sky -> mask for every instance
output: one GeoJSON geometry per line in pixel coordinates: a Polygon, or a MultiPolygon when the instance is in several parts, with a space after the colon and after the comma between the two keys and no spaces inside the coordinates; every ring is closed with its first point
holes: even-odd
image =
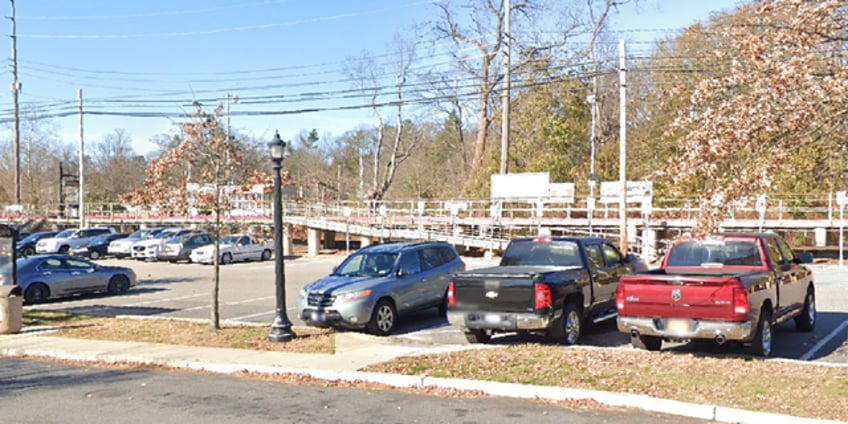
{"type": "MultiPolygon", "coordinates": [[[[146,154],[156,148],[148,139],[158,134],[176,134],[180,114],[192,113],[191,99],[196,99],[209,111],[219,103],[229,106],[229,123],[234,132],[270,141],[277,130],[285,141],[314,128],[325,138],[340,135],[361,125],[374,125],[373,115],[368,109],[348,109],[365,101],[350,92],[354,84],[343,71],[348,62],[368,51],[378,58],[390,56],[393,38],[413,26],[437,19],[438,11],[431,0],[157,0],[133,1],[73,0],[16,0],[15,9],[21,114],[31,113],[50,116],[63,142],[79,142],[78,89],[83,93],[83,135],[86,144],[99,142],[117,129],[126,129],[138,154],[146,154]]],[[[734,9],[741,0],[642,0],[622,7],[613,16],[613,31],[630,42],[644,43],[708,18],[711,13],[734,9]]],[[[9,91],[0,96],[0,122],[4,122],[0,136],[11,140],[12,97],[9,91]]],[[[0,49],[0,53],[12,58],[11,42],[0,49]]],[[[5,76],[9,88],[13,79],[10,65],[5,76]]]]}

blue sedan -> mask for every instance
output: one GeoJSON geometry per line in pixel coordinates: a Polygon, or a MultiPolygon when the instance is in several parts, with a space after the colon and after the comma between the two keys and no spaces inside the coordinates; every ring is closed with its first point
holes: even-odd
{"type": "MultiPolygon", "coordinates": [[[[111,294],[119,294],[127,292],[130,288],[137,285],[136,273],[130,268],[114,266],[104,266],[82,258],[60,255],[43,255],[17,259],[17,283],[23,291],[25,303],[30,304],[43,302],[49,299],[98,292],[105,292],[111,294]]],[[[9,275],[8,263],[0,267],[0,275],[9,275]]]]}

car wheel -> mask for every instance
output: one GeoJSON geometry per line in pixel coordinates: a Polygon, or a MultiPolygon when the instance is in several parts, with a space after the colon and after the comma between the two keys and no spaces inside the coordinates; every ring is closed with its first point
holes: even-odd
{"type": "Polygon", "coordinates": [[[63,254],[67,254],[69,251],[69,246],[65,245],[64,245],[59,248],[58,253],[63,254]]]}
{"type": "Polygon", "coordinates": [[[270,250],[263,250],[261,257],[261,260],[264,261],[270,260],[272,253],[270,250]]]}
{"type": "Polygon", "coordinates": [[[578,342],[582,335],[582,315],[578,307],[572,303],[566,303],[563,309],[562,316],[557,319],[553,324],[549,332],[550,337],[560,343],[567,345],[573,345],[578,342]]]}
{"type": "Polygon", "coordinates": [[[232,262],[232,255],[229,253],[224,253],[221,257],[221,264],[228,264],[232,262]]]}
{"type": "Polygon", "coordinates": [[[129,281],[127,277],[123,275],[114,275],[110,280],[108,284],[107,290],[109,294],[121,294],[127,292],[129,288],[129,281]]]}
{"type": "Polygon", "coordinates": [[[662,338],[654,336],[649,336],[639,335],[637,336],[631,336],[631,344],[634,348],[643,350],[654,351],[660,351],[662,346],[662,338]]]}
{"type": "Polygon", "coordinates": [[[485,330],[471,330],[467,329],[463,331],[468,342],[472,344],[485,344],[489,343],[491,339],[491,335],[485,330]]]}
{"type": "Polygon", "coordinates": [[[812,285],[807,288],[807,293],[805,297],[804,307],[800,315],[794,318],[797,330],[805,332],[811,331],[815,328],[816,320],[815,291],[812,285]]]}
{"type": "Polygon", "coordinates": [[[90,259],[95,260],[99,259],[100,257],[100,255],[98,251],[94,250],[90,252],[90,259]]]}
{"type": "Polygon", "coordinates": [[[763,308],[760,314],[757,326],[756,333],[751,346],[751,353],[758,356],[766,357],[770,356],[772,348],[773,330],[771,319],[772,315],[770,309],[763,308]]]}
{"type": "Polygon", "coordinates": [[[40,303],[46,301],[49,297],[49,288],[45,285],[41,283],[34,283],[29,286],[26,290],[24,294],[24,299],[27,304],[33,304],[40,303]]]}
{"type": "Polygon", "coordinates": [[[32,256],[36,254],[35,249],[32,247],[27,247],[22,251],[23,256],[32,256]]]}
{"type": "Polygon", "coordinates": [[[377,304],[374,309],[370,320],[367,326],[369,332],[375,335],[382,336],[389,335],[396,325],[397,321],[397,312],[392,302],[386,299],[382,299],[377,304]]]}
{"type": "Polygon", "coordinates": [[[441,302],[438,307],[438,311],[439,317],[447,319],[448,307],[448,296],[447,291],[446,291],[441,302]]]}

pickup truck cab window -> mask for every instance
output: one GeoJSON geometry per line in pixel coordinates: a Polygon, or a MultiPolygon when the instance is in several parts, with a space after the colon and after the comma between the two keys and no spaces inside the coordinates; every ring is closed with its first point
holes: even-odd
{"type": "Polygon", "coordinates": [[[766,244],[767,252],[769,256],[772,263],[776,266],[781,266],[787,264],[779,248],[775,239],[766,239],[766,244]]]}
{"type": "Polygon", "coordinates": [[[780,251],[783,257],[788,263],[792,263],[796,262],[796,258],[792,250],[786,242],[782,239],[777,239],[777,244],[780,251]]]}
{"type": "Polygon", "coordinates": [[[623,264],[622,256],[618,250],[612,246],[608,244],[603,244],[602,247],[603,255],[606,267],[614,267],[619,266],[623,264]]]}
{"type": "Polygon", "coordinates": [[[603,255],[600,245],[586,245],[586,253],[590,261],[595,268],[603,268],[604,264],[603,255]]]}
{"type": "Polygon", "coordinates": [[[576,243],[569,241],[539,241],[524,240],[520,241],[513,241],[511,247],[505,253],[501,262],[501,266],[516,266],[523,265],[527,266],[536,265],[577,266],[581,266],[582,262],[579,255],[579,248],[576,243]]]}

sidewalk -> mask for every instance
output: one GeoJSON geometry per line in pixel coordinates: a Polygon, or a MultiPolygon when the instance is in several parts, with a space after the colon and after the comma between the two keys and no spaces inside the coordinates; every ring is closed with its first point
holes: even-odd
{"type": "Polygon", "coordinates": [[[633,408],[654,412],[731,423],[838,423],[834,421],[808,419],[706,405],[693,404],[638,395],[545,386],[530,386],[506,383],[360,372],[366,366],[386,362],[401,356],[419,355],[469,349],[468,345],[444,346],[439,347],[392,343],[391,339],[350,332],[336,333],[336,354],[309,354],[182,346],[148,343],[96,341],[48,336],[42,331],[25,329],[20,334],[0,335],[0,357],[37,357],[90,362],[139,364],[229,374],[243,371],[268,374],[300,374],[323,380],[378,383],[394,387],[433,387],[480,391],[495,396],[557,401],[566,400],[592,400],[604,405],[633,408]]]}

